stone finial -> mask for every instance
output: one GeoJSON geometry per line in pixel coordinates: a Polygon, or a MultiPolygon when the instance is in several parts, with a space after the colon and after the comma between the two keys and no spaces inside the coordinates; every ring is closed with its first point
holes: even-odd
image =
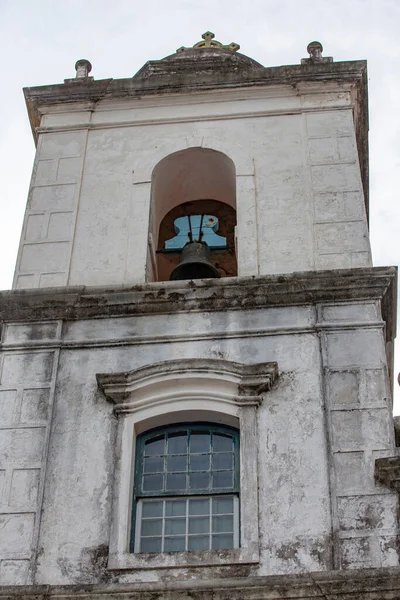
{"type": "Polygon", "coordinates": [[[324,63],[333,62],[333,57],[323,57],[322,55],[323,47],[321,43],[317,41],[313,41],[308,44],[307,49],[308,54],[309,52],[309,58],[305,58],[301,59],[301,64],[318,63],[324,63]]]}
{"type": "Polygon", "coordinates": [[[191,47],[183,47],[178,48],[176,52],[182,52],[187,50],[209,48],[213,48],[226,49],[235,52],[240,49],[240,45],[236,43],[232,42],[229,44],[225,45],[215,39],[215,34],[209,31],[208,31],[201,35],[203,39],[195,44],[191,47]]]}
{"type": "Polygon", "coordinates": [[[76,78],[79,79],[87,78],[92,69],[92,66],[90,62],[86,59],[80,59],[76,62],[75,66],[76,74],[76,78]]]}
{"type": "Polygon", "coordinates": [[[314,60],[319,60],[323,57],[322,56],[323,47],[321,43],[317,41],[316,41],[309,43],[307,47],[307,51],[309,54],[311,59],[314,60]]]}
{"type": "Polygon", "coordinates": [[[88,75],[92,69],[91,63],[86,59],[79,59],[75,64],[76,76],[73,78],[64,79],[64,83],[68,84],[73,83],[79,83],[92,82],[94,77],[88,75]]]}

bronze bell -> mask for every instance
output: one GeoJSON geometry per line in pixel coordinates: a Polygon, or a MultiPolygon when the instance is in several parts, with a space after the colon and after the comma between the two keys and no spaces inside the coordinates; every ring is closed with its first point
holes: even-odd
{"type": "Polygon", "coordinates": [[[173,270],[170,277],[170,280],[185,280],[209,278],[219,278],[220,276],[218,271],[212,264],[209,258],[210,252],[207,244],[200,242],[193,241],[186,244],[183,248],[181,262],[173,270]]]}

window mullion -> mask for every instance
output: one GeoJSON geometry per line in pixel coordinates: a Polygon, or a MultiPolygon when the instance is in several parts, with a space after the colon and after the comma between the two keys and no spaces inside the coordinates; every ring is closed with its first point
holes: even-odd
{"type": "Polygon", "coordinates": [[[186,498],[186,524],[185,543],[185,550],[188,550],[189,530],[189,498],[186,498]]]}
{"type": "Polygon", "coordinates": [[[165,542],[165,529],[166,509],[166,501],[164,498],[163,503],[162,522],[162,529],[161,536],[162,534],[161,543],[161,551],[164,552],[165,542]]]}
{"type": "Polygon", "coordinates": [[[141,539],[142,515],[142,504],[140,500],[137,502],[136,511],[137,511],[136,518],[136,528],[134,546],[136,552],[141,550],[141,539]]]}
{"type": "Polygon", "coordinates": [[[213,521],[212,523],[213,517],[213,497],[210,497],[210,506],[209,525],[209,549],[212,549],[212,529],[213,521]]]}
{"type": "Polygon", "coordinates": [[[233,515],[233,547],[235,548],[239,548],[239,498],[236,496],[234,496],[233,505],[234,514],[233,515]]]}

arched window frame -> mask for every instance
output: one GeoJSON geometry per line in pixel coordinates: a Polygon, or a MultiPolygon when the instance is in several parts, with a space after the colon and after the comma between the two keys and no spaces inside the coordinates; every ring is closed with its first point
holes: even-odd
{"type": "Polygon", "coordinates": [[[125,570],[212,566],[235,564],[253,564],[259,562],[259,546],[258,515],[257,409],[267,391],[271,388],[278,374],[277,363],[261,363],[250,365],[221,360],[195,359],[183,359],[157,363],[127,372],[119,373],[97,374],[98,385],[109,400],[115,404],[114,411],[118,419],[116,446],[116,463],[114,478],[108,569],[125,570]],[[240,547],[228,550],[190,551],[157,554],[135,553],[130,552],[130,546],[136,439],[139,434],[158,426],[197,421],[220,424],[237,428],[240,432],[240,493],[247,501],[242,503],[240,518],[240,547]]]}
{"type": "Polygon", "coordinates": [[[138,436],[136,443],[135,474],[133,491],[132,522],[130,548],[131,552],[143,552],[142,540],[154,542],[162,548],[150,550],[156,552],[175,551],[171,548],[165,548],[165,543],[178,541],[180,546],[184,544],[191,550],[190,546],[197,542],[206,543],[210,550],[215,544],[221,548],[230,549],[239,548],[239,507],[240,485],[239,430],[225,425],[210,423],[189,422],[159,427],[143,433],[138,436]],[[142,539],[141,527],[143,522],[142,507],[147,503],[156,503],[159,510],[156,516],[152,510],[146,521],[156,523],[161,528],[161,532],[142,539]],[[218,501],[229,498],[233,515],[228,517],[230,531],[218,529],[218,523],[221,519],[213,507],[218,508],[218,501]],[[191,449],[193,435],[203,438],[204,434],[210,434],[210,447],[206,449],[191,449]],[[167,534],[163,525],[174,523],[178,518],[180,526],[185,525],[185,532],[167,534]],[[202,512],[195,514],[191,508],[199,500],[207,500],[206,505],[210,511],[206,518],[202,512]],[[214,451],[214,439],[219,440],[232,439],[232,450],[222,449],[214,451]],[[156,439],[158,444],[156,454],[163,458],[147,456],[146,445],[156,439]],[[190,523],[196,524],[199,520],[205,521],[209,528],[207,532],[191,531],[190,523]],[[168,504],[173,506],[175,502],[180,503],[179,509],[184,509],[184,515],[167,514],[168,504]],[[146,490],[145,478],[158,478],[156,489],[146,490]],[[215,460],[226,455],[231,455],[231,464],[223,466],[215,460]],[[168,485],[170,478],[177,477],[184,480],[185,486],[168,485]],[[170,449],[169,444],[177,439],[183,443],[184,449],[170,449]],[[226,473],[231,481],[217,482],[221,473],[226,473]],[[151,468],[147,468],[146,461],[157,463],[154,475],[151,468]],[[197,465],[192,469],[192,459],[200,459],[205,465],[197,465]],[[177,458],[183,464],[168,465],[177,458]],[[206,486],[201,486],[202,479],[207,479],[206,486]],[[184,437],[188,442],[182,442],[184,437]],[[225,541],[228,545],[223,546],[225,541]]]}

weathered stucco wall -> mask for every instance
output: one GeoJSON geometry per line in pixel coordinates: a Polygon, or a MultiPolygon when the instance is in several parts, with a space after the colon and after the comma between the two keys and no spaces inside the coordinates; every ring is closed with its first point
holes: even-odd
{"type": "Polygon", "coordinates": [[[292,306],[228,312],[191,312],[44,323],[11,323],[4,325],[0,394],[2,416],[0,428],[0,521],[2,525],[0,544],[0,584],[44,583],[48,584],[145,581],[242,576],[397,565],[397,494],[374,481],[374,459],[395,454],[390,401],[386,387],[386,367],[379,302],[292,306]],[[106,570],[112,511],[111,499],[117,449],[117,423],[112,404],[97,387],[96,374],[128,371],[160,361],[185,358],[223,359],[248,364],[277,361],[280,375],[258,409],[258,473],[259,531],[260,557],[259,564],[140,570],[124,572],[106,570]]]}
{"type": "Polygon", "coordinates": [[[239,275],[286,273],[303,270],[371,266],[371,260],[360,172],[357,153],[351,94],[333,83],[328,88],[326,83],[311,89],[281,86],[219,92],[212,94],[180,94],[179,99],[161,96],[123,101],[103,101],[88,110],[60,113],[49,108],[42,120],[34,172],[25,219],[14,284],[16,288],[80,285],[134,284],[145,281],[151,196],[151,178],[154,167],[169,154],[191,147],[205,147],[225,153],[235,163],[237,198],[237,246],[239,275]]]}
{"type": "MultiPolygon", "coordinates": [[[[204,49],[205,64],[200,68],[196,53],[181,74],[181,88],[175,88],[167,62],[148,62],[138,75],[128,80],[78,80],[26,90],[27,105],[38,146],[12,292],[0,293],[1,341],[0,368],[0,585],[61,585],[132,584],[136,590],[188,589],[192,582],[200,589],[218,578],[237,591],[267,576],[317,573],[310,585],[315,596],[318,573],[327,572],[328,587],[336,581],[333,571],[398,566],[398,496],[393,485],[399,460],[395,450],[384,340],[392,344],[395,271],[388,269],[372,269],[363,188],[367,193],[366,64],[321,62],[271,69],[227,56],[247,65],[243,72],[209,60],[204,49]],[[174,421],[201,420],[239,424],[241,437],[240,516],[241,546],[236,549],[142,555],[128,552],[135,434],[174,421]],[[148,285],[149,229],[153,172],[158,163],[174,152],[198,147],[222,152],[234,162],[236,182],[238,278],[148,285]],[[145,369],[142,397],[132,383],[138,369],[150,365],[156,384],[145,369]],[[181,378],[167,379],[165,361],[175,361],[181,378]],[[363,171],[361,182],[357,144],[363,171]]],[[[346,589],[354,584],[345,574],[346,589]]]]}

